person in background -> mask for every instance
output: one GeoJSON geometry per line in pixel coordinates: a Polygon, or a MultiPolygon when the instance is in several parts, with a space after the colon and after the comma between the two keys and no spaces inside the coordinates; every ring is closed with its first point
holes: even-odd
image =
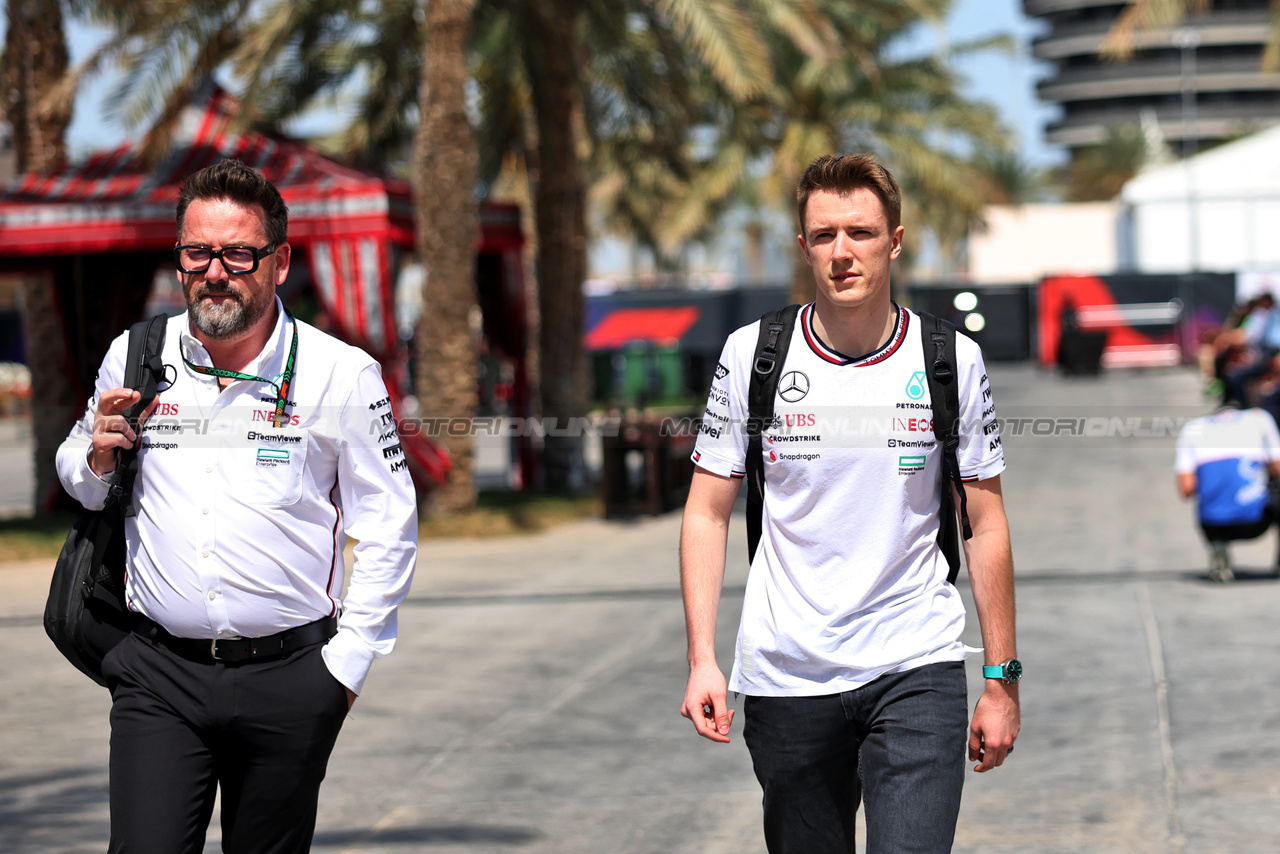
{"type": "Polygon", "coordinates": [[[1223,365],[1223,403],[1228,406],[1247,407],[1257,403],[1256,382],[1270,369],[1273,358],[1280,353],[1280,312],[1271,293],[1264,293],[1253,299],[1251,308],[1244,316],[1239,327],[1226,337],[1224,352],[1231,353],[1230,362],[1223,365]]]}
{"type": "MultiPolygon", "coordinates": [[[[1184,498],[1196,497],[1199,524],[1211,550],[1209,578],[1217,582],[1227,582],[1234,578],[1228,547],[1229,541],[1253,539],[1265,533],[1277,519],[1272,500],[1271,482],[1280,476],[1280,431],[1271,415],[1259,408],[1241,409],[1227,407],[1209,415],[1193,419],[1185,424],[1179,435],[1176,448],[1175,468],[1179,493],[1184,498]]],[[[1280,572],[1279,555],[1272,572],[1280,572]]]]}

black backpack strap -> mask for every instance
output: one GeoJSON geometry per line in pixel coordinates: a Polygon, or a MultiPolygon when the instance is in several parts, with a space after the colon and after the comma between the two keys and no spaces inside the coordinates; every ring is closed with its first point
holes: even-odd
{"type": "Polygon", "coordinates": [[[125,385],[140,392],[142,397],[122,413],[138,438],[131,449],[121,450],[115,474],[109,489],[108,502],[120,502],[125,517],[137,515],[132,500],[132,491],[137,472],[138,453],[141,437],[138,422],[140,414],[153,402],[166,372],[161,357],[168,316],[162,314],[133,324],[130,328],[124,378],[125,385]]]}
{"type": "Polygon", "coordinates": [[[760,319],[759,333],[751,370],[748,395],[746,478],[748,485],[748,501],[747,516],[749,560],[753,561],[762,533],[764,478],[762,435],[773,419],[776,391],[800,306],[791,305],[768,313],[760,319]]]}
{"type": "Polygon", "coordinates": [[[960,568],[960,541],[956,538],[954,501],[949,484],[953,486],[960,502],[959,519],[962,535],[967,540],[973,536],[967,512],[967,500],[958,460],[960,425],[959,385],[956,355],[956,327],[949,322],[925,312],[918,312],[922,325],[922,338],[927,379],[932,403],[934,435],[942,448],[944,471],[938,543],[949,564],[948,581],[954,584],[960,568]]]}

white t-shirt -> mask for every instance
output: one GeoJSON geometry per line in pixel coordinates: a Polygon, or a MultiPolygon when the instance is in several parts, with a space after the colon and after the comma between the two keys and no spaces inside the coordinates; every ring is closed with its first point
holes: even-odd
{"type": "MultiPolygon", "coordinates": [[[[812,303],[801,310],[781,372],[773,426],[764,432],[765,489],[763,534],[749,574],[730,689],[758,696],[804,696],[830,694],[863,686],[882,675],[937,662],[963,659],[967,651],[960,639],[965,617],[960,594],[946,581],[948,565],[937,545],[943,465],[932,431],[932,414],[918,315],[901,308],[888,344],[872,354],[853,360],[826,346],[814,332],[812,303]]],[[[745,476],[747,396],[759,322],[733,332],[724,348],[693,457],[698,466],[721,476],[745,476]]],[[[1004,466],[996,418],[980,349],[962,333],[956,339],[962,432],[958,456],[964,480],[981,480],[999,475],[1004,466]]]]}
{"type": "Polygon", "coordinates": [[[1225,410],[1187,422],[1178,436],[1175,465],[1178,474],[1196,474],[1199,517],[1202,523],[1210,525],[1232,525],[1253,523],[1263,519],[1268,503],[1269,464],[1280,459],[1280,433],[1272,416],[1262,409],[1252,408],[1245,410],[1225,410]]]}

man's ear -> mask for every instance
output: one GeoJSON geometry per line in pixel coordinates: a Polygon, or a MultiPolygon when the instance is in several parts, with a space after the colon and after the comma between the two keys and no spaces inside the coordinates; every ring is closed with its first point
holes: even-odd
{"type": "Polygon", "coordinates": [[[905,231],[904,227],[900,225],[894,230],[890,255],[891,260],[897,259],[901,253],[905,231]]]}
{"type": "Polygon", "coordinates": [[[284,284],[287,277],[291,258],[291,247],[289,243],[285,242],[278,247],[275,254],[276,263],[275,282],[277,286],[284,284]]]}

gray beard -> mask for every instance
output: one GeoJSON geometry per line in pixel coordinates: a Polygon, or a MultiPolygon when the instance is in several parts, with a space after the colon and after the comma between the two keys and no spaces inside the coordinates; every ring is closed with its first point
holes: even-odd
{"type": "Polygon", "coordinates": [[[250,302],[247,306],[240,294],[230,291],[215,291],[202,285],[188,301],[188,310],[196,328],[211,339],[222,340],[236,337],[247,331],[266,313],[269,303],[265,300],[260,303],[250,302]],[[213,293],[228,293],[231,299],[219,306],[203,302],[203,297],[213,293]]]}

